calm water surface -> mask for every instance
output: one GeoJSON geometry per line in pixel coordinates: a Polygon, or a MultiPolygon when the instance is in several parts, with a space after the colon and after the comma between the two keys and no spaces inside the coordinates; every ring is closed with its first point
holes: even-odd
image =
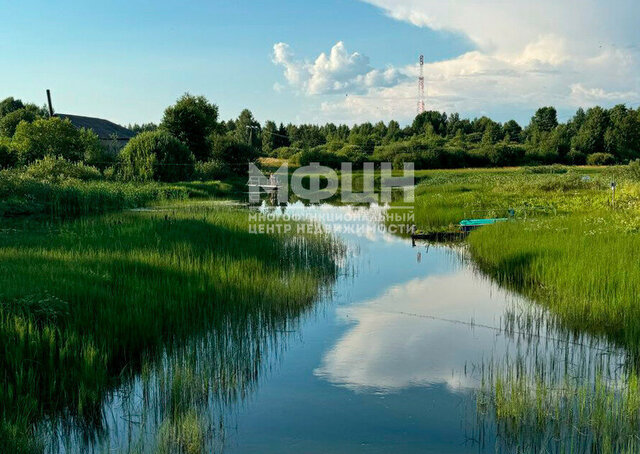
{"type": "MultiPolygon", "coordinates": [[[[463,249],[412,243],[374,228],[338,234],[348,247],[341,275],[330,287],[327,295],[312,308],[279,325],[260,329],[260,320],[245,320],[236,330],[223,320],[210,334],[193,341],[182,353],[168,354],[158,369],[171,370],[176,362],[185,362],[214,378],[234,376],[229,384],[204,399],[205,412],[212,423],[206,447],[211,452],[240,453],[360,452],[367,453],[400,452],[466,453],[495,451],[496,437],[492,423],[477,416],[475,397],[486,363],[514,355],[532,354],[541,361],[563,358],[565,367],[574,368],[604,348],[592,339],[567,337],[548,325],[544,312],[518,296],[493,284],[464,259],[463,249]],[[253,327],[251,336],[241,334],[247,326],[253,327]]],[[[76,430],[55,430],[58,436],[51,445],[61,451],[130,452],[147,450],[158,431],[165,378],[152,370],[120,389],[105,403],[104,430],[96,437],[80,437],[76,430]]],[[[309,208],[294,204],[286,208],[286,213],[377,213],[378,208],[323,207],[309,208]]],[[[352,223],[370,227],[377,225],[372,219],[352,223]]]]}

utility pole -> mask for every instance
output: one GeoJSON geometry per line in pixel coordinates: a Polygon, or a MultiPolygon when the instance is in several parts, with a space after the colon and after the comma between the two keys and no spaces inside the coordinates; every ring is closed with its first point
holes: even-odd
{"type": "Polygon", "coordinates": [[[252,136],[253,130],[258,130],[260,126],[248,125],[246,127],[249,132],[248,145],[251,146],[252,146],[252,136]]]}

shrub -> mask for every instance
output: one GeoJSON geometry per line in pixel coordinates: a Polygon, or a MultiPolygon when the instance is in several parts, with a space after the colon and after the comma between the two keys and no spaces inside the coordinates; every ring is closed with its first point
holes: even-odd
{"type": "Polygon", "coordinates": [[[587,164],[592,165],[612,165],[616,162],[615,158],[612,154],[608,153],[592,153],[587,158],[587,164]]]}
{"type": "Polygon", "coordinates": [[[282,159],[290,159],[295,153],[299,151],[295,148],[289,147],[281,147],[274,150],[272,154],[276,157],[282,159]]]}
{"type": "Polygon", "coordinates": [[[24,121],[30,123],[36,120],[37,116],[37,112],[32,109],[22,108],[6,115],[0,119],[0,136],[13,137],[20,122],[24,121]]]}
{"type": "Polygon", "coordinates": [[[414,163],[417,169],[424,168],[421,164],[420,158],[414,153],[399,153],[394,156],[392,164],[393,169],[400,170],[404,169],[404,163],[414,163]]]}
{"type": "Polygon", "coordinates": [[[557,164],[552,165],[546,165],[525,167],[523,170],[523,173],[532,174],[565,174],[568,172],[568,168],[557,164]]]}
{"type": "Polygon", "coordinates": [[[445,167],[442,164],[442,157],[443,149],[436,147],[424,150],[418,153],[419,159],[416,160],[416,167],[424,169],[433,169],[445,167]]]}
{"type": "Polygon", "coordinates": [[[375,147],[373,155],[373,160],[380,162],[393,162],[395,156],[399,154],[404,154],[413,152],[414,150],[413,146],[408,142],[397,142],[386,145],[375,147]]]}
{"type": "Polygon", "coordinates": [[[509,166],[518,165],[524,160],[525,150],[522,146],[518,145],[501,142],[493,146],[491,151],[488,156],[492,165],[499,166],[509,166]]]}
{"type": "Polygon", "coordinates": [[[340,168],[341,163],[344,159],[339,155],[326,151],[321,145],[312,149],[303,150],[294,155],[291,159],[295,165],[304,166],[310,165],[312,163],[318,163],[321,165],[336,169],[340,168]]]}
{"type": "Polygon", "coordinates": [[[560,157],[557,151],[551,149],[532,147],[527,150],[525,154],[524,159],[526,164],[534,165],[545,164],[551,164],[559,161],[560,157]]]}
{"type": "Polygon", "coordinates": [[[69,120],[63,120],[56,117],[45,119],[38,119],[32,123],[22,122],[17,126],[12,142],[17,154],[19,162],[23,164],[28,164],[47,155],[59,156],[69,161],[76,162],[82,160],[87,149],[100,146],[98,137],[92,131],[76,129],[69,120]]]}
{"type": "Polygon", "coordinates": [[[151,180],[162,181],[177,181],[189,179],[193,173],[194,169],[195,158],[187,146],[164,129],[151,132],[144,132],[131,139],[120,154],[121,164],[121,175],[123,179],[139,181],[151,180]]]}
{"type": "MultiPolygon", "coordinates": [[[[337,154],[341,161],[350,162],[357,167],[361,167],[363,163],[371,160],[371,156],[363,151],[360,147],[353,145],[345,145],[337,154]]],[[[327,153],[331,153],[329,150],[327,153]]]]}
{"type": "Polygon", "coordinates": [[[441,159],[443,167],[450,168],[461,168],[467,166],[467,154],[464,149],[457,147],[450,147],[442,150],[441,159]]]}
{"type": "Polygon", "coordinates": [[[103,175],[106,180],[111,181],[116,181],[118,177],[118,173],[116,169],[116,166],[109,166],[103,170],[103,175]]]}
{"type": "Polygon", "coordinates": [[[586,159],[587,159],[585,154],[577,150],[574,149],[567,153],[566,158],[567,163],[575,165],[583,165],[586,163],[586,159]]]}
{"type": "Polygon", "coordinates": [[[640,181],[640,159],[637,159],[630,162],[627,167],[627,173],[633,180],[640,181]]]}
{"type": "Polygon", "coordinates": [[[75,179],[85,181],[94,180],[98,180],[102,178],[100,171],[94,167],[88,166],[81,163],[72,163],[60,157],[46,156],[42,159],[36,161],[27,167],[26,174],[34,179],[45,182],[58,183],[70,179],[75,179]]]}
{"type": "Polygon", "coordinates": [[[470,167],[487,167],[491,165],[491,160],[487,153],[487,149],[482,147],[475,146],[467,151],[466,159],[467,163],[470,167]]]}
{"type": "Polygon", "coordinates": [[[253,162],[256,158],[255,149],[247,144],[239,142],[233,138],[226,136],[214,136],[213,144],[212,160],[226,164],[233,174],[244,175],[248,173],[248,163],[253,162]]]}
{"type": "MultiPolygon", "coordinates": [[[[87,164],[93,166],[101,170],[105,169],[116,164],[118,153],[120,149],[119,144],[117,147],[111,142],[105,145],[99,142],[95,142],[87,140],[87,148],[85,149],[83,161],[87,164]]],[[[82,130],[82,134],[90,134],[92,131],[82,130]]]]}
{"type": "Polygon", "coordinates": [[[196,162],[195,167],[194,178],[201,181],[216,180],[224,179],[230,175],[231,171],[228,165],[222,161],[216,160],[204,162],[196,162]]]}
{"type": "Polygon", "coordinates": [[[17,156],[12,147],[11,140],[7,138],[0,137],[0,169],[4,169],[12,167],[16,164],[17,160],[17,156]]]}

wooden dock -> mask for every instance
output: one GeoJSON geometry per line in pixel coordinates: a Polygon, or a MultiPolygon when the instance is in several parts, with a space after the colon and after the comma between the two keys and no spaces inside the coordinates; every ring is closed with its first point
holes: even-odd
{"type": "Polygon", "coordinates": [[[246,185],[249,187],[249,192],[260,192],[261,187],[265,192],[273,192],[278,190],[283,186],[273,174],[268,180],[268,184],[262,184],[259,178],[254,177],[250,177],[246,185]]]}
{"type": "Polygon", "coordinates": [[[417,232],[412,234],[411,237],[413,244],[417,240],[436,242],[447,242],[460,241],[466,237],[467,233],[460,231],[446,231],[442,232],[417,232]]]}

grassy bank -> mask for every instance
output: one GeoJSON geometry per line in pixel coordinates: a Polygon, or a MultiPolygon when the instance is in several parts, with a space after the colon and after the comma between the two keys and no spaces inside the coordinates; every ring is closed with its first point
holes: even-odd
{"type": "MultiPolygon", "coordinates": [[[[549,310],[554,325],[567,332],[567,343],[549,348],[556,356],[548,357],[523,339],[522,348],[513,358],[498,358],[478,367],[482,372],[477,398],[480,421],[495,424],[499,441],[495,451],[515,452],[638,452],[639,404],[637,375],[640,346],[640,275],[637,262],[640,251],[640,182],[637,165],[612,168],[582,168],[494,169],[420,172],[424,180],[416,189],[415,218],[417,227],[430,232],[455,230],[460,220],[468,218],[506,217],[510,209],[516,213],[510,221],[480,228],[467,237],[468,251],[478,268],[501,284],[530,297],[549,310]],[[586,353],[575,353],[584,333],[621,347],[624,353],[618,356],[607,348],[586,353]],[[611,200],[611,180],[617,183],[615,207],[611,200]]],[[[531,327],[523,327],[522,332],[532,332],[531,327]]]]}
{"type": "Polygon", "coordinates": [[[261,319],[299,313],[317,296],[321,283],[335,274],[334,254],[340,249],[330,238],[250,235],[246,210],[200,205],[161,211],[123,213],[81,218],[70,222],[16,225],[0,234],[0,342],[4,349],[0,356],[2,417],[0,440],[7,444],[5,453],[27,448],[30,431],[36,421],[62,413],[77,417],[86,422],[96,418],[103,398],[125,370],[138,370],[141,357],[205,328],[210,320],[222,313],[261,313],[261,319]]]}
{"type": "Polygon", "coordinates": [[[606,336],[636,353],[640,351],[640,270],[637,265],[640,243],[637,231],[640,225],[640,217],[634,213],[613,213],[609,211],[596,211],[589,214],[574,214],[554,218],[502,224],[479,230],[469,236],[470,252],[481,268],[492,275],[501,283],[524,291],[547,306],[572,328],[606,336]]]}
{"type": "Polygon", "coordinates": [[[562,168],[473,170],[430,172],[416,190],[415,215],[417,227],[429,231],[456,229],[459,221],[465,218],[504,217],[511,208],[516,215],[508,222],[485,227],[473,232],[468,238],[470,254],[482,269],[502,283],[524,292],[545,304],[573,328],[607,336],[635,351],[640,349],[640,276],[635,265],[640,246],[637,234],[640,230],[640,186],[632,168],[622,167],[613,169],[595,168],[566,169],[562,168]],[[617,181],[616,206],[611,207],[611,180],[617,181]]]}
{"type": "Polygon", "coordinates": [[[51,180],[36,178],[20,170],[0,171],[0,218],[40,215],[50,217],[66,217],[104,213],[125,209],[146,206],[150,204],[170,200],[183,200],[196,197],[226,197],[233,196],[245,182],[240,180],[178,183],[171,184],[150,182],[146,183],[130,183],[99,180],[93,181],[83,181],[75,179],[51,180]]]}

